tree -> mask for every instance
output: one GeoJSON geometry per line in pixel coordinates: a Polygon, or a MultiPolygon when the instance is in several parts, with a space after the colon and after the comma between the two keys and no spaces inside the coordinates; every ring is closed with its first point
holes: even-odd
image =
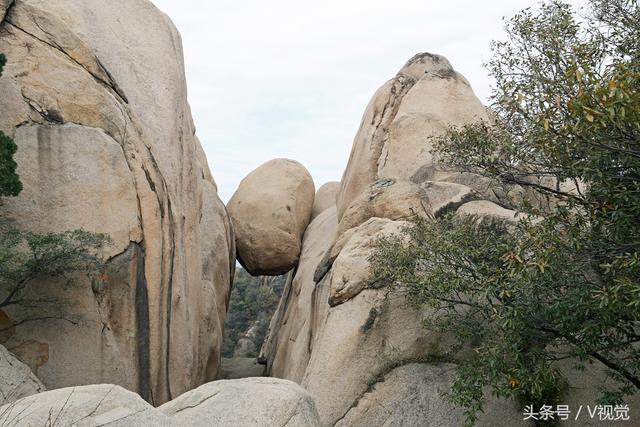
{"type": "Polygon", "coordinates": [[[252,326],[257,326],[255,345],[260,345],[266,337],[270,320],[276,309],[285,284],[286,275],[274,277],[252,277],[243,268],[237,268],[235,275],[227,315],[225,319],[225,326],[223,348],[223,357],[232,357],[237,343],[252,326]]]}
{"type": "MultiPolygon", "coordinates": [[[[36,233],[14,229],[0,231],[0,311],[12,306],[21,306],[23,314],[21,318],[14,321],[11,327],[32,320],[50,318],[63,318],[63,310],[57,305],[58,301],[41,298],[28,291],[28,287],[36,279],[66,277],[68,283],[72,283],[71,274],[78,272],[89,274],[99,273],[105,266],[99,255],[99,250],[110,241],[107,235],[78,230],[59,233],[36,233]]],[[[15,173],[17,165],[13,157],[17,149],[15,142],[0,131],[0,197],[16,196],[23,190],[19,176],[15,173]]],[[[7,58],[0,53],[0,77],[7,58]]]]}
{"type": "Polygon", "coordinates": [[[20,306],[25,314],[11,325],[13,327],[25,322],[45,318],[62,318],[63,314],[57,300],[40,298],[37,292],[29,292],[27,287],[37,279],[65,277],[68,284],[72,283],[71,274],[77,272],[96,276],[104,269],[104,263],[97,252],[110,240],[107,235],[77,230],[60,233],[34,233],[12,229],[0,234],[0,310],[12,306],[20,306]]]}
{"type": "Polygon", "coordinates": [[[414,303],[435,309],[437,314],[427,326],[455,334],[460,343],[469,343],[473,350],[470,357],[462,344],[448,350],[459,359],[459,370],[450,398],[465,408],[469,424],[482,407],[483,387],[489,386],[495,395],[516,397],[524,404],[556,404],[563,390],[563,372],[557,368],[557,361],[575,358],[580,366],[595,361],[608,369],[617,386],[603,391],[602,400],[613,404],[640,390],[640,135],[640,11],[637,0],[592,0],[588,17],[578,22],[571,7],[559,1],[545,2],[537,12],[527,8],[506,24],[507,40],[492,43],[493,57],[486,66],[496,82],[491,99],[496,121],[451,129],[445,136],[430,141],[441,162],[448,167],[489,177],[498,185],[519,186],[554,201],[545,208],[526,199],[511,206],[529,214],[516,225],[449,216],[436,221],[419,221],[407,231],[412,239],[408,245],[393,237],[381,240],[372,259],[374,274],[406,291],[414,303]]]}
{"type": "MultiPolygon", "coordinates": [[[[16,151],[17,147],[13,140],[0,131],[0,197],[7,196],[17,196],[22,189],[22,184],[16,172],[17,165],[13,158],[16,151]]],[[[0,78],[4,67],[6,63],[6,58],[4,54],[0,54],[0,78]]]]}

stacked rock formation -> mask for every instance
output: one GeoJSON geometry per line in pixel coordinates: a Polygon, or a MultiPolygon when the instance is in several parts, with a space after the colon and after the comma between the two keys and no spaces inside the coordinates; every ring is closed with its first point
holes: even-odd
{"type": "Polygon", "coordinates": [[[230,222],[197,137],[188,104],[180,37],[168,18],[146,0],[0,0],[0,50],[9,59],[0,82],[0,129],[14,139],[19,148],[16,157],[24,189],[19,197],[3,200],[2,224],[40,232],[80,229],[108,234],[113,241],[103,254],[110,266],[109,274],[96,283],[80,277],[70,289],[57,279],[34,281],[25,297],[35,299],[55,299],[63,312],[41,308],[36,319],[21,323],[30,314],[15,306],[0,315],[11,334],[2,337],[4,345],[29,365],[48,388],[109,382],[139,393],[157,405],[218,376],[224,319],[235,262],[234,239],[230,222]]]}
{"type": "MultiPolygon", "coordinates": [[[[421,53],[410,60],[397,75],[378,90],[365,111],[337,197],[336,205],[316,215],[305,233],[299,265],[289,278],[260,357],[270,375],[295,381],[303,385],[315,400],[323,425],[463,425],[462,412],[442,397],[442,392],[450,390],[456,365],[442,356],[451,336],[425,331],[422,320],[435,314],[417,309],[407,302],[401,291],[386,289],[383,283],[373,283],[369,259],[377,239],[387,235],[402,235],[408,220],[417,216],[436,218],[450,212],[516,220],[518,214],[508,208],[515,198],[531,196],[520,187],[497,191],[495,184],[479,176],[442,169],[434,158],[429,137],[441,135],[448,127],[492,119],[474,94],[467,80],[454,69],[443,56],[421,53]]],[[[478,425],[527,425],[517,403],[493,398],[487,400],[478,425]]],[[[606,379],[595,367],[588,383],[572,380],[563,403],[594,405],[598,394],[598,382],[606,379]]],[[[584,376],[568,374],[569,378],[584,376]]]]}
{"type": "Polygon", "coordinates": [[[249,273],[254,276],[267,275],[276,276],[287,272],[296,266],[299,259],[304,231],[309,223],[314,203],[315,188],[311,175],[300,163],[285,159],[274,159],[262,165],[248,175],[241,183],[228,204],[228,210],[233,222],[236,236],[238,260],[249,273]]]}

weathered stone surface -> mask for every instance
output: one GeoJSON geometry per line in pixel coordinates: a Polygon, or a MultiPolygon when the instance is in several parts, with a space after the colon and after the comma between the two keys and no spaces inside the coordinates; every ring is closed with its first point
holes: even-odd
{"type": "Polygon", "coordinates": [[[402,235],[402,230],[410,224],[404,221],[395,221],[379,218],[372,218],[365,223],[356,228],[344,244],[332,265],[328,279],[330,283],[329,305],[333,306],[344,303],[354,297],[364,289],[374,284],[373,273],[368,259],[374,251],[375,244],[378,238],[395,235],[402,235]]]}
{"type": "Polygon", "coordinates": [[[235,229],[238,260],[251,275],[277,275],[285,273],[297,265],[300,256],[303,234],[309,223],[314,200],[315,190],[313,180],[307,170],[300,163],[285,159],[274,159],[262,165],[245,177],[227,205],[235,229]]]}
{"type": "Polygon", "coordinates": [[[467,202],[457,210],[457,215],[471,215],[483,218],[490,218],[504,220],[511,222],[517,222],[520,215],[515,211],[504,208],[492,202],[483,200],[467,202]]]}
{"type": "Polygon", "coordinates": [[[49,425],[95,427],[93,426],[175,426],[164,414],[147,403],[138,395],[116,385],[101,384],[88,386],[64,388],[45,392],[24,398],[0,408],[0,421],[1,425],[42,426],[49,425]]]}
{"type": "Polygon", "coordinates": [[[82,229],[108,234],[113,242],[104,255],[111,257],[125,251],[131,242],[141,242],[142,230],[139,219],[135,186],[121,145],[100,129],[68,124],[50,125],[32,124],[19,127],[14,136],[20,147],[15,156],[24,190],[19,197],[6,199],[5,203],[9,211],[8,220],[17,228],[27,228],[37,232],[82,229]]]}
{"type": "Polygon", "coordinates": [[[378,90],[364,113],[361,126],[355,138],[349,162],[343,176],[341,189],[337,201],[339,221],[351,203],[376,180],[387,178],[419,184],[433,178],[438,168],[431,152],[432,146],[427,138],[443,133],[450,125],[462,125],[481,120],[489,120],[486,110],[475,96],[467,80],[453,69],[444,57],[425,53],[416,55],[399,72],[397,76],[389,81],[378,90]]]}
{"type": "Polygon", "coordinates": [[[146,0],[25,0],[17,2],[0,1],[0,49],[9,59],[0,82],[0,129],[14,138],[18,146],[17,160],[25,188],[19,197],[6,200],[2,210],[2,223],[38,231],[60,231],[83,227],[89,231],[109,233],[114,243],[104,252],[113,270],[100,284],[80,277],[71,289],[58,279],[33,282],[26,293],[57,301],[39,310],[50,318],[18,324],[32,314],[15,307],[5,312],[7,322],[18,325],[2,337],[4,343],[33,368],[48,388],[113,381],[159,404],[219,375],[223,323],[235,261],[235,250],[231,224],[216,189],[194,129],[187,99],[180,37],[168,18],[146,0]]]}
{"type": "Polygon", "coordinates": [[[316,286],[314,279],[315,270],[325,253],[329,251],[334,240],[337,227],[335,206],[321,213],[309,226],[304,237],[303,249],[294,279],[292,274],[287,282],[278,307],[271,321],[268,337],[263,347],[259,358],[267,364],[267,374],[298,382],[302,380],[313,346],[313,338],[322,325],[327,309],[328,287],[316,286]]]}
{"type": "MultiPolygon", "coordinates": [[[[460,408],[453,407],[444,397],[442,393],[450,391],[454,379],[456,366],[452,364],[409,363],[395,368],[380,376],[378,381],[370,387],[335,425],[339,427],[368,425],[366,426],[423,426],[427,427],[456,426],[464,426],[464,417],[460,408]]],[[[475,425],[479,427],[493,427],[528,426],[534,424],[523,421],[519,416],[519,408],[511,401],[492,399],[484,404],[484,409],[488,416],[481,414],[475,425]]]]}
{"type": "Polygon", "coordinates": [[[235,356],[231,358],[222,358],[222,379],[238,379],[252,377],[259,377],[264,376],[265,367],[256,360],[256,357],[237,357],[235,356]]]}
{"type": "Polygon", "coordinates": [[[184,394],[172,401],[158,408],[178,425],[252,426],[320,426],[319,418],[313,401],[305,390],[293,382],[271,378],[247,378],[239,380],[223,380],[206,384],[184,394]]]}
{"type": "MultiPolygon", "coordinates": [[[[571,408],[578,408],[583,407],[582,411],[586,411],[580,418],[561,423],[565,426],[596,426],[613,427],[626,424],[623,420],[600,420],[596,408],[602,405],[599,401],[602,395],[599,391],[612,387],[612,380],[602,364],[592,359],[585,363],[568,359],[556,362],[556,367],[562,371],[567,381],[561,394],[560,401],[571,408]],[[579,370],[574,367],[579,364],[584,364],[585,370],[579,370]],[[596,412],[595,416],[591,417],[589,411],[596,412]]],[[[625,422],[630,425],[636,424],[640,413],[640,394],[637,393],[624,399],[624,403],[628,405],[630,420],[625,422]]]]}
{"type": "Polygon", "coordinates": [[[319,214],[328,209],[336,205],[336,201],[337,195],[340,189],[340,182],[331,181],[333,182],[328,182],[321,186],[317,191],[315,196],[314,203],[312,211],[311,220],[315,219],[319,214]]]}
{"type": "Polygon", "coordinates": [[[374,217],[394,220],[407,219],[420,216],[424,217],[430,214],[430,210],[426,193],[419,185],[406,181],[398,181],[394,179],[382,179],[375,182],[353,200],[344,212],[338,228],[338,236],[374,217]]]}
{"type": "Polygon", "coordinates": [[[13,4],[14,0],[0,0],[0,22],[3,20],[9,7],[13,4]]]}
{"type": "MultiPolygon", "coordinates": [[[[486,218],[518,219],[519,215],[503,206],[528,196],[523,188],[496,189],[493,183],[478,176],[439,169],[430,152],[429,136],[440,135],[448,125],[488,119],[486,112],[463,77],[456,73],[444,58],[424,53],[413,58],[398,75],[379,90],[367,108],[343,178],[336,208],[338,228],[327,210],[312,222],[305,237],[299,266],[289,283],[270,326],[270,334],[260,357],[271,375],[300,382],[315,400],[323,425],[414,425],[457,426],[462,424],[461,410],[443,399],[441,392],[451,390],[455,361],[443,354],[454,338],[451,334],[435,333],[424,328],[424,321],[438,314],[412,305],[401,290],[373,283],[368,259],[372,252],[372,242],[380,236],[401,233],[406,219],[418,214],[434,219],[448,213],[471,214],[486,218]]],[[[488,398],[478,425],[491,426],[526,425],[516,402],[488,398]]],[[[573,381],[562,398],[574,406],[593,401],[598,394],[598,384],[588,380],[584,385],[573,381]]],[[[459,357],[466,357],[469,347],[459,357]]]]}
{"type": "Polygon", "coordinates": [[[44,386],[27,365],[24,364],[8,351],[4,346],[0,345],[0,405],[8,404],[25,397],[42,392],[46,390],[44,386]]]}

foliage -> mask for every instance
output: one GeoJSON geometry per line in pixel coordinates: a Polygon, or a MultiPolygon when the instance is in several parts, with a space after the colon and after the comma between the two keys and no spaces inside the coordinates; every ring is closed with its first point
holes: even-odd
{"type": "MultiPolygon", "coordinates": [[[[451,398],[466,409],[470,424],[481,405],[485,385],[499,396],[517,396],[525,404],[552,403],[561,394],[563,378],[555,362],[562,359],[597,360],[609,369],[617,387],[604,391],[603,397],[612,402],[640,389],[640,137],[640,9],[636,0],[591,0],[591,13],[581,22],[569,6],[558,1],[545,2],[538,12],[528,9],[515,16],[506,26],[508,40],[493,43],[494,57],[486,64],[495,81],[492,99],[495,121],[450,130],[445,136],[432,141],[439,159],[448,167],[486,176],[498,183],[526,188],[531,194],[545,195],[555,201],[549,209],[525,200],[517,208],[532,215],[515,225],[448,217],[435,222],[420,221],[408,231],[414,241],[404,246],[398,239],[383,239],[373,257],[375,274],[406,289],[415,303],[428,305],[439,313],[428,326],[448,331],[473,347],[472,357],[462,359],[451,398]]],[[[464,350],[461,346],[450,349],[453,354],[464,350]]]]}
{"type": "MultiPolygon", "coordinates": [[[[17,165],[13,158],[16,151],[17,147],[13,140],[0,131],[0,197],[5,196],[17,196],[22,189],[22,184],[16,172],[17,165]]],[[[2,54],[0,54],[0,75],[1,77],[3,68],[6,63],[6,57],[2,54]]]]}
{"type": "Polygon", "coordinates": [[[277,307],[283,289],[286,276],[270,277],[253,277],[240,267],[236,272],[227,315],[225,322],[225,334],[223,348],[223,357],[232,357],[237,343],[252,326],[257,325],[256,344],[260,345],[266,337],[270,320],[277,307]]]}
{"type": "Polygon", "coordinates": [[[26,292],[31,282],[44,286],[45,282],[34,282],[35,279],[42,278],[50,279],[64,277],[68,283],[72,282],[70,275],[76,272],[98,274],[104,267],[104,263],[99,256],[98,252],[109,240],[108,236],[79,230],[57,233],[47,233],[41,234],[13,229],[0,234],[0,310],[17,304],[26,310],[35,309],[34,316],[19,320],[22,322],[43,316],[45,304],[56,304],[56,301],[39,298],[38,293],[26,292]]]}
{"type": "MultiPolygon", "coordinates": [[[[38,278],[66,278],[68,283],[72,282],[70,275],[76,272],[95,274],[103,269],[104,263],[99,255],[99,250],[110,241],[108,235],[92,233],[82,230],[77,230],[58,233],[36,233],[14,229],[0,231],[0,310],[15,305],[21,306],[26,316],[17,323],[47,317],[45,308],[46,304],[56,304],[56,301],[47,300],[27,291],[28,285],[38,278]],[[33,317],[29,314],[33,309],[33,317]]],[[[0,131],[0,197],[16,196],[22,191],[22,183],[15,172],[17,165],[13,158],[17,148],[15,142],[0,131]]],[[[0,53],[0,77],[7,58],[0,53]]]]}

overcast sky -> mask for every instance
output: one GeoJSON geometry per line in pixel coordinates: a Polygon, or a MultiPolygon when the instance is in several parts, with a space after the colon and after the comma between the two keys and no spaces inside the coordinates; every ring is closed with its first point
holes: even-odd
{"type": "MultiPolygon", "coordinates": [[[[511,16],[519,10],[538,3],[534,0],[490,0],[486,1],[456,0],[330,0],[318,1],[294,0],[152,0],[159,8],[170,16],[182,35],[190,102],[198,133],[223,200],[227,202],[244,176],[267,160],[282,157],[298,160],[306,166],[313,176],[317,187],[330,180],[340,180],[364,109],[376,89],[395,74],[408,59],[418,52],[438,53],[447,57],[455,68],[468,78],[478,96],[484,101],[490,92],[490,82],[482,63],[488,58],[491,39],[502,38],[502,18],[511,16]]],[[[582,0],[572,0],[572,4],[583,4],[582,0]]]]}

